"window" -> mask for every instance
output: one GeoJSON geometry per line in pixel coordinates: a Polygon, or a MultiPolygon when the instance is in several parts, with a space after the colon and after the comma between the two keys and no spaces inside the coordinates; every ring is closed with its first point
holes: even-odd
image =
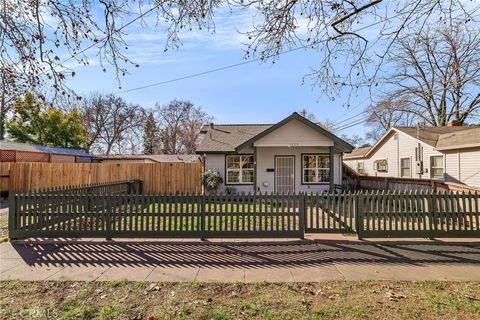
{"type": "Polygon", "coordinates": [[[329,155],[303,155],[302,159],[303,161],[303,183],[308,184],[325,183],[330,181],[330,160],[329,155]]]}
{"type": "Polygon", "coordinates": [[[227,155],[226,160],[226,184],[252,184],[254,176],[254,166],[253,155],[227,155]]]}
{"type": "Polygon", "coordinates": [[[402,178],[405,177],[409,178],[410,176],[411,178],[411,159],[409,158],[401,158],[400,161],[400,174],[402,178]]]}
{"type": "Polygon", "coordinates": [[[444,171],[443,160],[443,156],[433,156],[431,157],[430,158],[430,174],[432,179],[439,179],[443,178],[444,171]]]}
{"type": "Polygon", "coordinates": [[[365,170],[364,165],[364,161],[357,161],[357,172],[361,174],[363,174],[365,170]]]}
{"type": "Polygon", "coordinates": [[[374,170],[380,172],[388,172],[388,164],[386,159],[379,159],[374,161],[374,170]]]}

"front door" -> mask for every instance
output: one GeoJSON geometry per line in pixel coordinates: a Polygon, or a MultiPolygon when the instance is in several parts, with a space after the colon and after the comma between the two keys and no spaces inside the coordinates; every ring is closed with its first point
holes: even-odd
{"type": "Polygon", "coordinates": [[[295,190],[294,164],[295,160],[294,161],[294,156],[275,156],[275,191],[278,193],[286,193],[291,192],[292,194],[295,190]]]}

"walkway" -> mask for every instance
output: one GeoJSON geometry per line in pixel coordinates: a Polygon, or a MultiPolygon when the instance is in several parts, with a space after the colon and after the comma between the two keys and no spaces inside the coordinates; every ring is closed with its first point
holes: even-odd
{"type": "Polygon", "coordinates": [[[51,242],[33,241],[0,244],[0,279],[39,280],[135,280],[158,281],[218,281],[237,282],[267,281],[271,282],[284,281],[369,280],[480,280],[480,242],[401,241],[371,242],[354,240],[254,241],[234,241],[228,240],[209,242],[179,239],[170,241],[123,240],[119,241],[84,240],[51,242]]]}

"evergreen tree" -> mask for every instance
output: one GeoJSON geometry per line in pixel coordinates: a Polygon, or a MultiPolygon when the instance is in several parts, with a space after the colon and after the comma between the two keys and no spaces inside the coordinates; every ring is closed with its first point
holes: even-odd
{"type": "Polygon", "coordinates": [[[148,116],[146,117],[144,129],[143,146],[144,147],[143,154],[151,154],[158,153],[159,137],[158,133],[158,129],[153,112],[149,112],[148,116]]]}

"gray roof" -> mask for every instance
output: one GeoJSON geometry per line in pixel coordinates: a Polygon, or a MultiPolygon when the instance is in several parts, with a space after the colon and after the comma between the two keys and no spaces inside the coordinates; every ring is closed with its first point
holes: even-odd
{"type": "Polygon", "coordinates": [[[249,140],[265,130],[273,126],[273,124],[231,124],[227,125],[213,125],[213,129],[210,125],[203,127],[201,131],[202,139],[196,151],[197,153],[220,152],[235,152],[235,148],[249,140]]]}
{"type": "Polygon", "coordinates": [[[344,158],[345,160],[347,159],[360,158],[364,157],[366,153],[370,150],[371,146],[368,146],[364,147],[358,148],[349,153],[344,154],[344,158]]]}
{"type": "Polygon", "coordinates": [[[36,145],[25,143],[13,142],[4,140],[0,140],[0,150],[12,150],[30,152],[37,152],[53,154],[69,155],[73,156],[88,157],[95,157],[95,155],[86,152],[81,150],[65,148],[57,147],[51,147],[36,145]]]}
{"type": "Polygon", "coordinates": [[[158,154],[153,155],[119,155],[99,156],[98,159],[101,160],[127,160],[146,159],[150,160],[154,162],[165,163],[183,163],[200,162],[200,156],[196,154],[182,154],[174,155],[158,154]]]}
{"type": "Polygon", "coordinates": [[[441,135],[455,133],[466,130],[469,130],[476,127],[462,126],[445,126],[443,127],[425,127],[418,130],[418,137],[417,134],[417,127],[393,127],[397,130],[407,134],[431,146],[435,147],[441,135]]]}
{"type": "Polygon", "coordinates": [[[294,113],[275,124],[255,124],[233,125],[216,125],[204,126],[201,131],[202,139],[196,153],[217,153],[236,152],[250,145],[255,141],[261,138],[292,120],[297,120],[326,136],[334,141],[335,147],[344,152],[353,150],[353,146],[335,135],[323,127],[307,119],[299,114],[295,112],[294,113]]]}
{"type": "Polygon", "coordinates": [[[472,147],[476,147],[480,146],[480,127],[471,127],[467,130],[464,130],[451,133],[441,134],[436,145],[436,150],[444,150],[465,148],[472,147]]]}

